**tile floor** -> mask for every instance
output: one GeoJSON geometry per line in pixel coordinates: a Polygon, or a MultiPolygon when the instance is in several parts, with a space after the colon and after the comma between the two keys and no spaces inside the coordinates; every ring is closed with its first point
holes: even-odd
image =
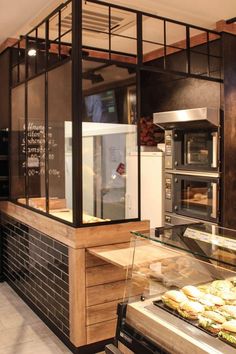
{"type": "Polygon", "coordinates": [[[6,283],[0,283],[0,354],[69,354],[71,352],[37,316],[6,283]]]}

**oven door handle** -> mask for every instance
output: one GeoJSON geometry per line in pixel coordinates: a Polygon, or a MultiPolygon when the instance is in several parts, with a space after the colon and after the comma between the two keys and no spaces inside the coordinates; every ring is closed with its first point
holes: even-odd
{"type": "Polygon", "coordinates": [[[212,162],[211,167],[213,168],[217,168],[218,164],[218,132],[213,132],[212,135],[212,162]]]}
{"type": "Polygon", "coordinates": [[[217,209],[218,199],[218,183],[214,182],[211,183],[212,193],[212,210],[211,217],[215,219],[217,218],[217,211],[218,207],[217,209]]]}

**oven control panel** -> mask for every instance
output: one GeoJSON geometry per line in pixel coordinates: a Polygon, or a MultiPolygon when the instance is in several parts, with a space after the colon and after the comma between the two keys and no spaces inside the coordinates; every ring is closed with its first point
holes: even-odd
{"type": "Polygon", "coordinates": [[[173,176],[174,175],[166,173],[168,174],[165,174],[165,210],[169,212],[172,212],[173,210],[173,176]]]}
{"type": "Polygon", "coordinates": [[[165,168],[168,169],[172,169],[173,167],[173,131],[171,130],[166,130],[165,133],[165,168]]]}

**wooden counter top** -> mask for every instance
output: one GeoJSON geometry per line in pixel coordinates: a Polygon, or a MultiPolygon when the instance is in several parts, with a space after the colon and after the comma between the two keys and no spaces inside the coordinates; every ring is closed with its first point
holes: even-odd
{"type": "Polygon", "coordinates": [[[6,201],[2,201],[0,204],[0,211],[41,232],[73,248],[85,248],[120,243],[129,241],[131,236],[129,231],[136,230],[143,231],[149,229],[149,221],[140,221],[117,224],[93,226],[88,226],[80,228],[75,228],[53,219],[33,211],[14,203],[6,201]]]}
{"type": "Polygon", "coordinates": [[[232,354],[235,350],[229,345],[223,342],[217,338],[213,337],[178,318],[161,309],[160,309],[152,304],[153,299],[151,300],[147,300],[143,302],[140,301],[128,304],[127,309],[127,323],[135,328],[145,335],[153,341],[158,343],[169,352],[175,354],[187,354],[191,353],[198,354],[232,354]]]}
{"type": "Polygon", "coordinates": [[[158,247],[153,247],[152,243],[148,240],[145,240],[135,246],[135,256],[133,260],[134,252],[134,245],[127,243],[109,245],[101,247],[89,248],[86,250],[93,255],[117,266],[123,268],[131,267],[133,262],[135,266],[139,266],[143,264],[149,264],[153,262],[159,261],[162,259],[179,256],[180,255],[180,251],[171,250],[162,245],[158,244],[158,247]]]}

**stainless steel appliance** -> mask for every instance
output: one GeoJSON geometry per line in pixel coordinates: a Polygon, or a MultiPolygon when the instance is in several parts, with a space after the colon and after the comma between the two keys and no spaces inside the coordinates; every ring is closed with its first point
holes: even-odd
{"type": "Polygon", "coordinates": [[[210,175],[206,176],[198,175],[185,174],[165,173],[165,211],[169,213],[175,213],[179,215],[190,217],[217,223],[219,214],[218,206],[219,182],[217,175],[210,175]]]}
{"type": "Polygon", "coordinates": [[[219,109],[199,108],[197,109],[184,110],[169,112],[154,113],[154,123],[165,129],[165,141],[166,145],[165,166],[166,169],[192,170],[199,171],[218,171],[219,167],[219,109]]]}
{"type": "Polygon", "coordinates": [[[154,113],[154,123],[165,129],[165,219],[168,224],[182,223],[179,218],[192,222],[199,219],[213,223],[219,223],[219,179],[220,175],[219,148],[219,132],[220,110],[211,108],[199,108],[195,109],[154,113]]]}

